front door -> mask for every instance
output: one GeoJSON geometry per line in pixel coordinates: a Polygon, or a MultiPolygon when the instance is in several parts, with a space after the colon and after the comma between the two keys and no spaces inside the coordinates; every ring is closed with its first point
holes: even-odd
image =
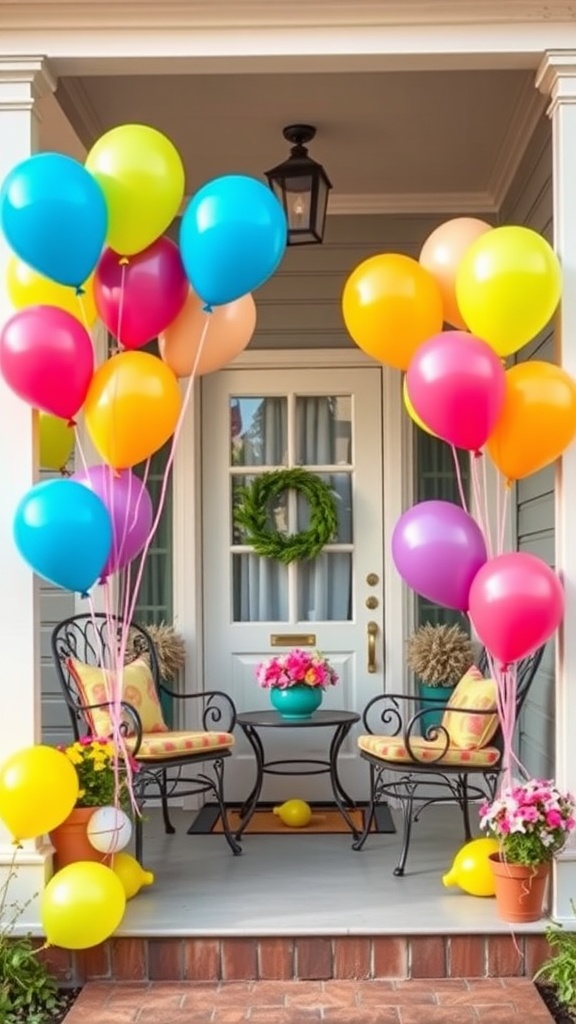
{"type": "MultiPolygon", "coordinates": [[[[322,708],[361,710],[369,699],[384,688],[383,643],[382,404],[380,368],[266,370],[226,370],[202,379],[203,602],[206,687],[229,692],[240,712],[269,708],[269,696],[254,680],[258,662],[304,643],[329,655],[340,677],[337,685],[325,692],[322,708]],[[332,487],[338,508],[338,536],[313,560],[283,564],[254,554],[233,522],[232,511],[235,491],[260,473],[299,465],[319,475],[332,487]]],[[[324,729],[282,729],[262,732],[267,759],[326,757],[331,733],[324,729]]],[[[327,799],[330,793],[327,775],[290,778],[267,775],[262,800],[274,800],[294,796],[310,800],[327,799]]],[[[254,778],[254,756],[238,730],[233,770],[227,773],[227,798],[234,800],[245,797],[254,778]]],[[[342,748],[339,765],[342,783],[358,800],[367,795],[367,768],[356,755],[355,729],[342,748]]],[[[307,505],[293,492],[286,492],[274,515],[290,533],[306,528],[307,505]]]]}

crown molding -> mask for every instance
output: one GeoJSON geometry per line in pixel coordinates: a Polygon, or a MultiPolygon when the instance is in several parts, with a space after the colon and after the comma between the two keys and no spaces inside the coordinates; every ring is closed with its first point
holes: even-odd
{"type": "Polygon", "coordinates": [[[40,99],[56,90],[57,80],[50,67],[49,63],[43,55],[22,55],[14,56],[0,56],[0,88],[5,92],[7,86],[10,95],[2,97],[2,109],[23,109],[28,107],[33,100],[40,99]]]}
{"type": "Polygon", "coordinates": [[[495,210],[499,210],[511,187],[533,136],[535,130],[546,109],[546,99],[538,90],[534,81],[530,78],[526,82],[520,94],[510,120],[510,126],[500,150],[490,178],[488,190],[491,196],[495,210]]]}
{"type": "Polygon", "coordinates": [[[328,205],[328,215],[361,215],[422,214],[457,214],[480,213],[489,214],[498,212],[493,197],[490,192],[473,192],[433,193],[396,193],[347,195],[331,192],[328,205]]]}
{"type": "Polygon", "coordinates": [[[83,146],[88,151],[99,137],[104,134],[105,129],[90,99],[81,78],[69,77],[58,81],[57,100],[83,146]]]}

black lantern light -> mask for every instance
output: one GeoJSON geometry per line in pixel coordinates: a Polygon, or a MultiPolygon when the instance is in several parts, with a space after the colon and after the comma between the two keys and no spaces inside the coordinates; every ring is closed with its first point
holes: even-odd
{"type": "Polygon", "coordinates": [[[283,131],[284,138],[292,144],[291,155],[286,161],[265,173],[270,187],[284,208],[288,222],[288,245],[316,244],[322,242],[324,232],[329,190],[332,186],[323,167],[309,156],[306,146],[314,137],[316,133],[315,127],[309,125],[297,124],[288,126],[283,131]]]}

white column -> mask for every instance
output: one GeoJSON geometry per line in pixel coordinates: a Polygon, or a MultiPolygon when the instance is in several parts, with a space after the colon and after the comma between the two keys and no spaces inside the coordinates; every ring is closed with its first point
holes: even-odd
{"type": "MultiPolygon", "coordinates": [[[[40,689],[39,666],[40,624],[38,610],[38,587],[31,571],[19,554],[12,538],[12,527],[15,508],[21,498],[37,479],[37,456],[36,419],[29,406],[14,395],[0,377],[0,650],[2,657],[0,696],[0,761],[16,750],[37,744],[40,739],[40,689]]],[[[54,90],[55,82],[41,57],[1,57],[0,66],[0,182],[14,166],[34,152],[36,131],[35,102],[41,95],[54,90]]],[[[8,902],[24,902],[40,891],[51,868],[51,847],[41,838],[27,843],[17,856],[17,876],[10,886],[8,902]]],[[[10,252],[4,239],[0,234],[0,322],[4,323],[13,312],[4,287],[5,271],[10,252]]],[[[11,838],[0,823],[0,883],[13,854],[11,838]]],[[[32,924],[39,919],[35,899],[20,924],[32,924]]]]}
{"type": "MultiPolygon", "coordinates": [[[[548,51],[542,62],[536,78],[537,87],[551,98],[548,111],[552,124],[553,146],[553,194],[554,244],[563,266],[563,296],[555,327],[556,360],[576,379],[576,52],[548,51]]],[[[564,583],[566,607],[564,622],[557,641],[555,702],[556,738],[556,781],[561,788],[576,793],[576,527],[574,512],[576,500],[576,445],[572,445],[559,462],[556,479],[555,565],[564,583]]],[[[574,924],[574,915],[570,905],[576,894],[576,842],[572,842],[555,864],[552,911],[554,918],[574,924]]]]}

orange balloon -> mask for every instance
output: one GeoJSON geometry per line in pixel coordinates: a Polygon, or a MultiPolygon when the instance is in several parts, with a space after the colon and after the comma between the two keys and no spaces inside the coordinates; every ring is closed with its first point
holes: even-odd
{"type": "Polygon", "coordinates": [[[441,331],[443,322],[443,306],[439,287],[430,273],[411,257],[399,254],[382,254],[370,258],[358,265],[346,280],[342,302],[343,317],[349,334],[359,347],[374,359],[399,369],[407,369],[414,354],[421,343],[441,331]]]}
{"type": "MultiPolygon", "coordinates": [[[[251,339],[256,326],[256,308],[252,295],[248,293],[233,302],[214,307],[209,316],[208,327],[201,353],[196,366],[196,375],[201,375],[215,371],[226,365],[246,347],[251,339]]],[[[205,303],[190,289],[185,305],[176,318],[158,338],[161,358],[179,378],[189,376],[193,371],[199,344],[206,321],[205,303]]]]}
{"type": "Polygon", "coordinates": [[[494,463],[508,480],[518,480],[538,471],[556,460],[576,436],[576,383],[562,368],[544,361],[528,361],[516,365],[506,371],[506,394],[502,413],[494,430],[487,443],[487,449],[494,463]]]}
{"type": "Polygon", "coordinates": [[[425,424],[415,411],[408,392],[406,376],[403,380],[403,400],[407,413],[416,425],[430,435],[434,437],[438,436],[425,424]]]}
{"type": "Polygon", "coordinates": [[[458,308],[455,291],[456,276],[461,261],[466,251],[475,240],[488,231],[492,230],[491,225],[479,219],[467,217],[450,219],[433,231],[424,244],[419,257],[420,264],[430,272],[438,283],[442,296],[445,321],[458,329],[468,329],[458,308]]]}
{"type": "Polygon", "coordinates": [[[173,372],[157,356],[139,351],[125,351],[111,357],[97,370],[92,379],[84,406],[85,424],[93,444],[106,463],[117,469],[129,468],[146,459],[162,447],[176,429],[182,401],[178,382],[173,372]]]}

